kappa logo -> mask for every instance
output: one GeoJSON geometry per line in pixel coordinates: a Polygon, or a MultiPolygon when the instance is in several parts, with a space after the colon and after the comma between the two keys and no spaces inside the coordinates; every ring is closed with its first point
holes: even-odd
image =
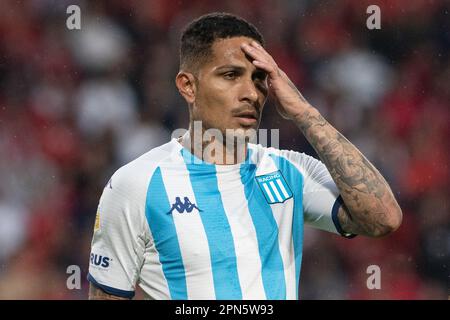
{"type": "Polygon", "coordinates": [[[195,209],[196,209],[200,212],[202,212],[202,210],[198,208],[195,204],[191,203],[188,197],[184,197],[184,204],[181,200],[180,197],[176,197],[175,200],[176,200],[174,204],[172,204],[171,210],[166,214],[172,214],[173,210],[177,210],[179,212],[177,213],[182,213],[186,211],[188,213],[192,212],[194,208],[195,209]]]}
{"type": "Polygon", "coordinates": [[[292,191],[283,176],[279,170],[268,174],[255,177],[258,184],[265,197],[266,201],[270,204],[281,203],[293,197],[292,191]]]}

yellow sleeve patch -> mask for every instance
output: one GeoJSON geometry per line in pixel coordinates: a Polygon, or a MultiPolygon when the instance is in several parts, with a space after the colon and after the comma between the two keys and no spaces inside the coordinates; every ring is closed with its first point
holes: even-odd
{"type": "Polygon", "coordinates": [[[95,222],[94,231],[98,231],[96,230],[100,229],[100,214],[98,210],[97,212],[95,222]]]}

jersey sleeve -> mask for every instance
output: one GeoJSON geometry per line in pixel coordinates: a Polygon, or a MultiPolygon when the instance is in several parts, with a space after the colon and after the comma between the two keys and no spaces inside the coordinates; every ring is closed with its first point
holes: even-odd
{"type": "Polygon", "coordinates": [[[338,234],[348,238],[354,237],[354,234],[345,233],[340,225],[337,214],[343,202],[338,189],[325,165],[320,161],[306,154],[288,150],[285,154],[289,161],[293,163],[301,173],[303,177],[303,206],[304,220],[306,224],[314,228],[338,234]]]}
{"type": "Polygon", "coordinates": [[[144,219],[145,215],[144,208],[145,199],[141,199],[140,190],[132,180],[128,171],[119,169],[112,177],[104,189],[99,203],[91,246],[90,261],[88,279],[92,284],[109,294],[132,299],[135,291],[135,287],[144,258],[144,253],[146,240],[144,219]]]}

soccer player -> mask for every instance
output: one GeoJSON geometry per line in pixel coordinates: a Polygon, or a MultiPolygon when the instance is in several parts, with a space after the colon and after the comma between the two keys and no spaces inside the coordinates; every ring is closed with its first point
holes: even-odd
{"type": "Polygon", "coordinates": [[[181,37],[180,68],[175,84],[189,106],[190,126],[186,134],[150,151],[116,171],[105,188],[100,200],[93,237],[89,273],[91,299],[125,299],[134,297],[135,286],[139,285],[149,299],[298,299],[304,223],[312,227],[350,237],[357,235],[379,237],[393,232],[401,224],[402,212],[384,178],[359,150],[322,117],[316,108],[309,104],[265,49],[262,36],[253,25],[236,16],[222,13],[213,13],[198,18],[187,26],[181,37]],[[264,104],[270,90],[276,99],[278,110],[283,117],[294,122],[316,151],[322,162],[302,153],[265,147],[247,142],[219,145],[218,152],[203,152],[213,141],[195,141],[194,121],[201,121],[201,133],[213,128],[226,135],[226,128],[247,131],[258,128],[264,104]],[[237,152],[241,145],[245,152],[237,152]],[[232,159],[232,165],[223,158],[232,159]]]}

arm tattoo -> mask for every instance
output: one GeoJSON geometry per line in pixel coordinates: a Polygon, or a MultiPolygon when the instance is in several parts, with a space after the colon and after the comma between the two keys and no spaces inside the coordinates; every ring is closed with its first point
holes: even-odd
{"type": "Polygon", "coordinates": [[[294,84],[286,75],[287,82],[288,80],[288,85],[295,91],[299,98],[302,102],[307,104],[308,102],[306,100],[294,84]]]}
{"type": "Polygon", "coordinates": [[[398,227],[401,217],[401,211],[387,182],[374,166],[363,156],[359,150],[325,120],[316,109],[311,107],[304,112],[296,122],[327,168],[336,184],[346,205],[339,210],[338,217],[344,231],[371,236],[379,236],[389,233],[394,225],[398,227]]]}
{"type": "Polygon", "coordinates": [[[89,291],[89,300],[129,300],[129,299],[117,296],[111,295],[105,292],[99,288],[95,287],[94,285],[90,284],[89,291]]]}

